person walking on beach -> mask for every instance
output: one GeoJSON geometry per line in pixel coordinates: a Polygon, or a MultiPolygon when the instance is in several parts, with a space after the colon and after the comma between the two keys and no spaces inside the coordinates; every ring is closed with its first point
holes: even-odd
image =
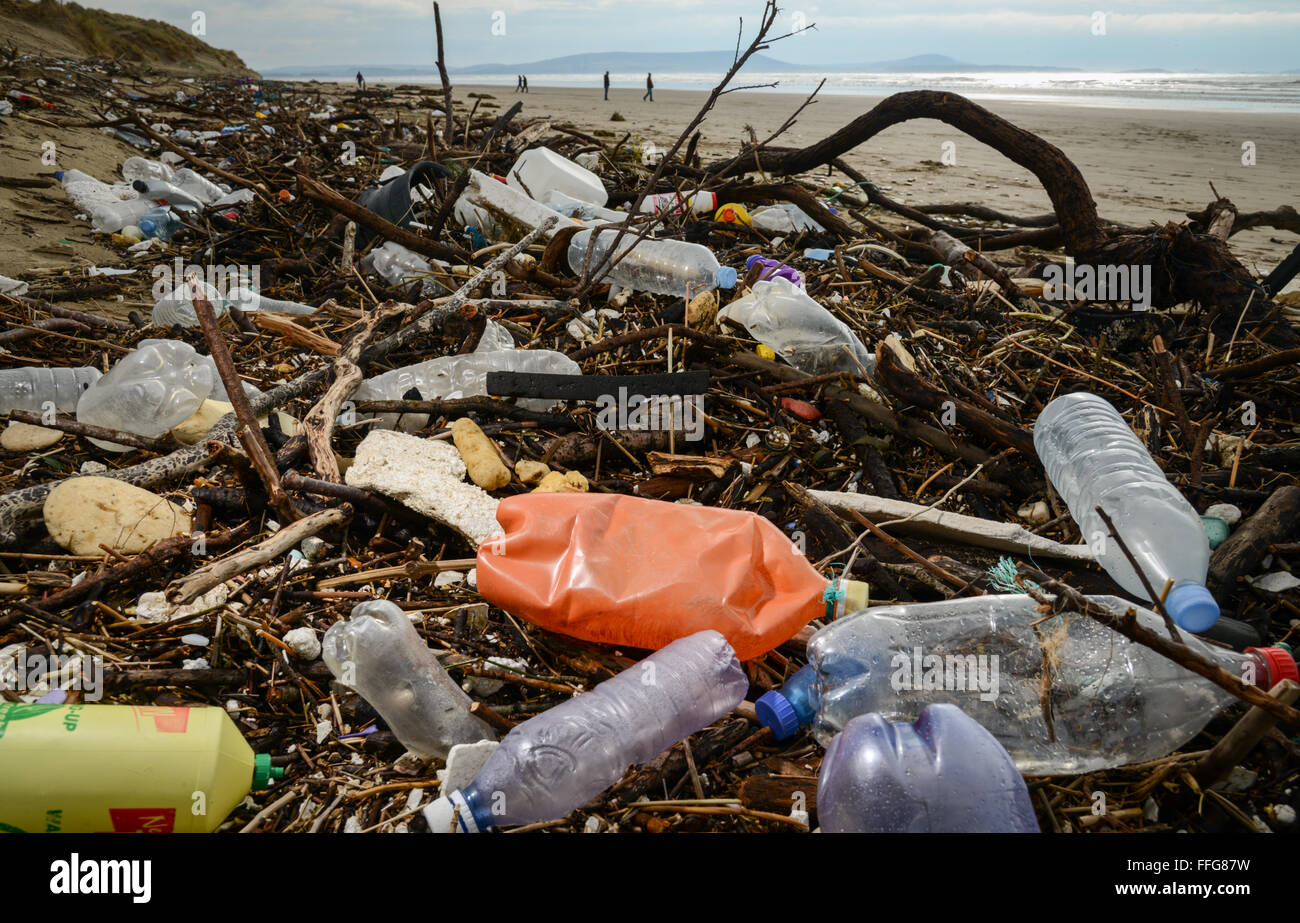
{"type": "Polygon", "coordinates": [[[358,71],[356,78],[359,90],[363,93],[365,90],[365,81],[362,72],[358,71]]]}
{"type": "Polygon", "coordinates": [[[608,95],[610,87],[610,71],[605,71],[603,80],[604,90],[604,99],[608,102],[608,95]]]}
{"type": "Polygon", "coordinates": [[[526,94],[529,92],[528,82],[526,75],[521,75],[522,87],[522,92],[526,94]]]}
{"type": "Polygon", "coordinates": [[[517,80],[516,85],[515,92],[523,92],[523,75],[517,75],[517,80]]]}
{"type": "Polygon", "coordinates": [[[651,73],[647,73],[646,86],[646,92],[643,98],[645,102],[647,98],[653,103],[653,90],[654,86],[651,73]]]}

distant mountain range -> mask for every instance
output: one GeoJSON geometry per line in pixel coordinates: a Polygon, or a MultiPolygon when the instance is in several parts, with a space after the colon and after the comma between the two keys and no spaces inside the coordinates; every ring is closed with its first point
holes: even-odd
{"type": "MultiPolygon", "coordinates": [[[[450,74],[461,76],[522,73],[534,75],[617,72],[723,73],[732,65],[733,53],[729,51],[699,52],[612,52],[571,55],[521,63],[490,63],[449,69],[450,74]]],[[[944,55],[928,54],[893,60],[832,65],[800,65],[756,53],[746,64],[745,71],[769,73],[867,73],[1077,71],[1081,69],[1055,66],[979,65],[960,61],[944,55]]],[[[262,74],[272,77],[313,76],[324,77],[349,77],[359,69],[370,78],[391,75],[412,76],[437,73],[434,65],[428,62],[408,65],[314,65],[297,65],[264,70],[262,74]]]]}

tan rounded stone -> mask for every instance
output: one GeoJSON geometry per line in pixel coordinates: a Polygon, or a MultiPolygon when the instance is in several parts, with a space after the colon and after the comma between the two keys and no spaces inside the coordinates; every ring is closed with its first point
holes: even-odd
{"type": "Polygon", "coordinates": [[[149,491],[112,478],[85,476],[64,480],[51,491],[46,500],[43,513],[47,530],[56,542],[74,554],[101,554],[101,544],[125,554],[140,553],[161,539],[191,532],[191,517],[184,509],[149,491]]]}

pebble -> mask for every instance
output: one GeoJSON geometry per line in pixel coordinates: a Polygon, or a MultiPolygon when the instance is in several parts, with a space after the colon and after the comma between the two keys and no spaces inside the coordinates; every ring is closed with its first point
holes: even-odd
{"type": "Polygon", "coordinates": [[[188,534],[191,528],[191,518],[184,509],[149,491],[116,479],[88,476],[62,481],[50,491],[44,506],[44,521],[51,537],[61,546],[74,554],[96,555],[101,553],[100,543],[124,554],[139,554],[158,541],[180,534],[188,534]]]}
{"type": "Polygon", "coordinates": [[[61,431],[20,422],[11,422],[0,435],[0,448],[14,453],[38,451],[52,446],[59,442],[64,435],[61,431]]]}
{"type": "Polygon", "coordinates": [[[322,648],[319,638],[313,628],[304,626],[290,630],[284,634],[282,640],[293,652],[296,657],[302,660],[311,661],[320,657],[322,648]]]}
{"type": "Polygon", "coordinates": [[[1242,519],[1242,512],[1238,507],[1232,504],[1221,503],[1209,506],[1206,510],[1204,515],[1209,516],[1216,517],[1223,520],[1230,527],[1234,526],[1242,519]]]}

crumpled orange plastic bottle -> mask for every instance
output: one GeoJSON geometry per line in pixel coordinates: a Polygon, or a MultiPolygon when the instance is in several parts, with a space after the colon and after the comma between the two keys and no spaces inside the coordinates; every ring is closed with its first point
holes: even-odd
{"type": "MultiPolygon", "coordinates": [[[[765,653],[792,637],[808,621],[826,614],[825,592],[829,584],[777,527],[753,512],[689,506],[616,494],[523,494],[502,501],[496,515],[506,534],[483,543],[477,557],[477,586],[483,597],[503,610],[552,631],[585,640],[653,650],[699,631],[713,629],[724,635],[743,661],[765,653]]],[[[866,605],[866,584],[844,580],[848,612],[866,605]]]]}

